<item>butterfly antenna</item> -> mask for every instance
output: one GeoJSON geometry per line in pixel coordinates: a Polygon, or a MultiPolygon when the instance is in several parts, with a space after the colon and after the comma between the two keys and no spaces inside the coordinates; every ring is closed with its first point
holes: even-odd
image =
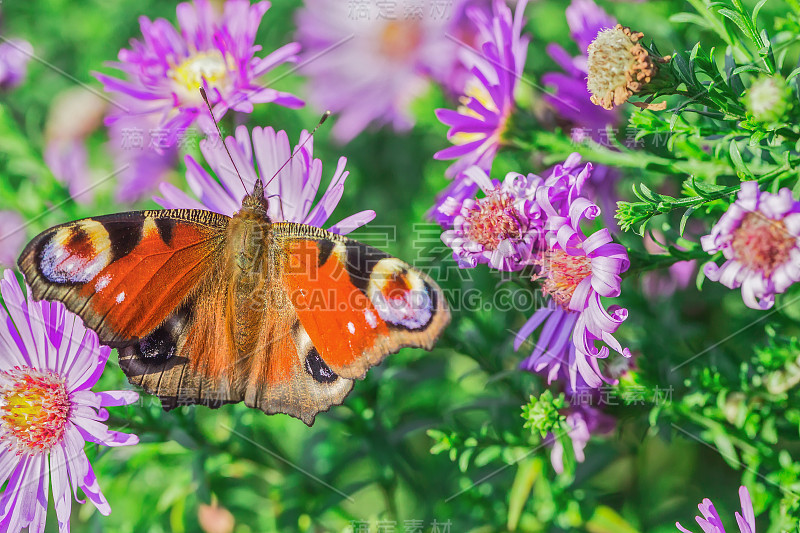
{"type": "Polygon", "coordinates": [[[325,111],[317,124],[310,133],[296,149],[286,161],[275,173],[270,179],[264,186],[265,191],[270,182],[275,179],[278,175],[289,163],[293,158],[305,145],[312,138],[315,133],[319,128],[327,119],[331,115],[331,111],[325,111]]]}
{"type": "Polygon", "coordinates": [[[226,144],[218,123],[214,116],[211,106],[204,88],[200,87],[199,89],[202,97],[207,106],[208,109],[223,146],[228,154],[235,171],[247,194],[247,187],[236,165],[231,153],[226,144]]]}

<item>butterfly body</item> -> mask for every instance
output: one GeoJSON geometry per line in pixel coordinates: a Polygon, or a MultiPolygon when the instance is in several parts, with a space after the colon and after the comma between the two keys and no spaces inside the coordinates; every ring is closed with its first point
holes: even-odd
{"type": "Polygon", "coordinates": [[[99,334],[101,342],[120,348],[120,366],[131,382],[160,397],[166,409],[187,403],[214,407],[239,401],[268,413],[284,412],[311,424],[317,412],[341,403],[357,379],[386,356],[408,346],[430,349],[450,318],[441,290],[428,276],[384,252],[319,228],[296,223],[270,221],[261,187],[242,201],[241,210],[232,217],[201,210],[143,211],[85,219],[50,228],[31,241],[18,261],[36,299],[59,299],[99,334]]]}

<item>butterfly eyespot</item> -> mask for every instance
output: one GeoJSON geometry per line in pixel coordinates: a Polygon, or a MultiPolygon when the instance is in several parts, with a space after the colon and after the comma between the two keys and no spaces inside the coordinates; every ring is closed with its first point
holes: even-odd
{"type": "Polygon", "coordinates": [[[322,359],[316,349],[312,347],[306,355],[304,367],[307,373],[311,375],[317,382],[324,383],[332,383],[338,379],[338,375],[332,371],[322,359]]]}
{"type": "MultiPolygon", "coordinates": [[[[367,293],[378,314],[385,322],[394,326],[412,330],[421,329],[428,325],[432,318],[434,306],[431,297],[431,290],[427,283],[414,271],[409,269],[405,263],[394,258],[386,258],[378,262],[373,269],[368,286],[367,293]]],[[[369,317],[365,316],[366,320],[371,324],[369,317]]]]}
{"type": "Polygon", "coordinates": [[[102,223],[89,219],[67,227],[63,227],[54,232],[41,249],[38,262],[40,271],[45,278],[52,282],[62,284],[79,284],[89,282],[106,267],[110,264],[112,258],[111,243],[108,232],[102,223]]]}
{"type": "Polygon", "coordinates": [[[141,340],[138,345],[140,356],[149,364],[160,364],[165,362],[174,356],[176,351],[176,346],[174,340],[166,327],[162,326],[147,337],[141,340]]]}

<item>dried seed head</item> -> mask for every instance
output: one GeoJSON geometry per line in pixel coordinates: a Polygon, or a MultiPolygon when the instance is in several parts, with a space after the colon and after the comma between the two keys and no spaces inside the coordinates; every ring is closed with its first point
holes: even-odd
{"type": "Polygon", "coordinates": [[[588,89],[591,94],[591,101],[609,110],[626,102],[629,97],[642,91],[643,87],[655,78],[659,68],[648,52],[639,42],[643,38],[643,33],[634,33],[628,28],[618,24],[615,28],[601,30],[588,48],[588,89]]]}

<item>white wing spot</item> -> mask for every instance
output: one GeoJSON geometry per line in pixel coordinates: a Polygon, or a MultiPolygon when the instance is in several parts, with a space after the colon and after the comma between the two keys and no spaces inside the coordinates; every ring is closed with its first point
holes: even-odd
{"type": "Polygon", "coordinates": [[[120,293],[119,293],[116,298],[116,301],[118,304],[123,302],[124,301],[126,296],[124,291],[120,293]]]}
{"type": "Polygon", "coordinates": [[[348,322],[347,327],[349,331],[351,334],[355,334],[355,326],[353,322],[348,322]]]}
{"type": "Polygon", "coordinates": [[[99,292],[106,288],[109,284],[112,278],[110,274],[107,274],[100,277],[97,281],[95,285],[95,292],[99,292]]]}
{"type": "Polygon", "coordinates": [[[377,318],[373,312],[368,309],[364,311],[364,315],[367,322],[369,326],[373,329],[377,327],[377,318]]]}

